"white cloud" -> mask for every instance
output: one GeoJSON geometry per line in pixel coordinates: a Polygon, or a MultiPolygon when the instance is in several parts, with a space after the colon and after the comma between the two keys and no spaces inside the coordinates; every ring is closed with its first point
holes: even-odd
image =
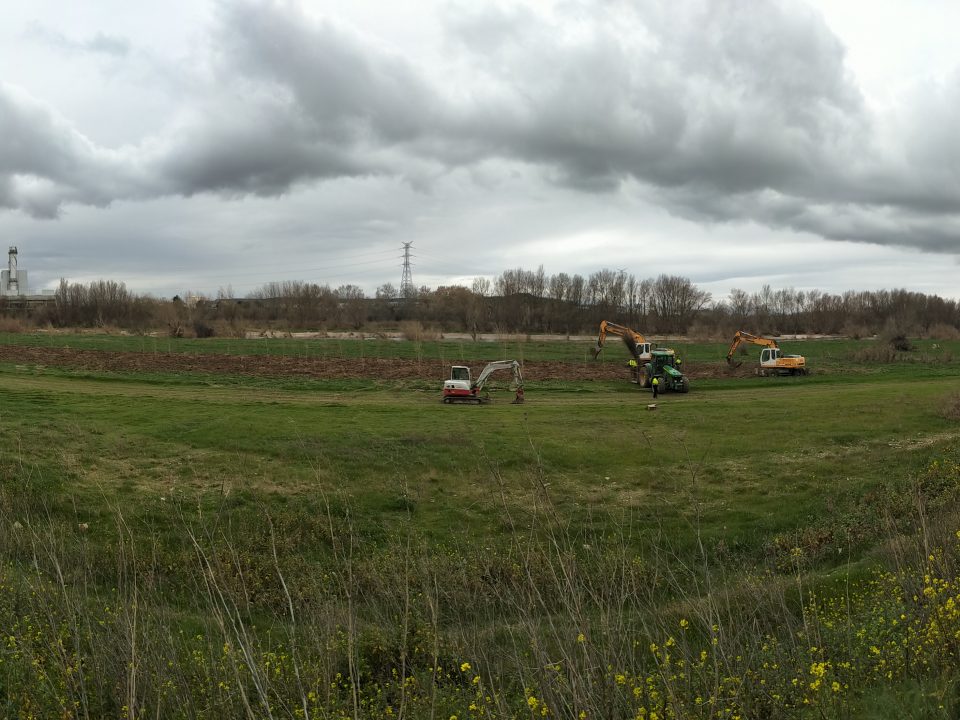
{"type": "Polygon", "coordinates": [[[269,241],[298,253],[308,231],[334,256],[340,242],[397,246],[408,239],[430,247],[449,237],[471,245],[481,271],[448,266],[449,276],[494,272],[516,263],[646,265],[658,233],[682,234],[681,251],[657,253],[657,269],[696,277],[721,247],[738,247],[736,236],[747,228],[764,228],[769,244],[792,248],[796,237],[955,254],[960,246],[960,152],[952,138],[960,106],[960,80],[943,45],[929,76],[892,104],[876,104],[876,84],[865,94],[855,73],[870,57],[860,36],[852,59],[838,28],[847,27],[843,15],[822,14],[799,0],[774,0],[759,5],[701,0],[679,6],[670,2],[423,4],[396,26],[362,2],[355,10],[266,0],[223,0],[207,6],[176,4],[169,23],[150,11],[156,32],[127,20],[112,22],[107,0],[69,33],[57,19],[63,4],[46,0],[35,16],[13,12],[21,27],[16,41],[47,62],[38,72],[0,77],[0,131],[7,142],[0,154],[0,206],[38,218],[79,216],[108,226],[163,205],[193,218],[194,251],[222,235],[222,245],[247,248],[244,228],[261,213],[278,223],[285,214],[302,219],[269,241]],[[60,67],[90,85],[110,84],[106,132],[93,131],[98,110],[48,79],[60,67]],[[381,192],[373,219],[369,200],[354,193],[381,192]],[[220,229],[197,216],[196,208],[212,211],[220,229]],[[192,22],[163,50],[184,17],[192,22]],[[156,87],[144,91],[144,78],[158,79],[156,87]]]}

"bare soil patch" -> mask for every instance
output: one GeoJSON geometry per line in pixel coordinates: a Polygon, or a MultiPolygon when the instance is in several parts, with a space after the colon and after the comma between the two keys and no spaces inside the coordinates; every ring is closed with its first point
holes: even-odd
{"type": "MultiPolygon", "coordinates": [[[[289,356],[256,356],[151,352],[125,352],[62,348],[45,348],[5,345],[0,347],[0,361],[35,366],[50,366],[95,372],[202,373],[217,375],[335,379],[438,380],[449,374],[449,364],[436,359],[409,359],[357,358],[351,359],[305,358],[289,356]]],[[[629,380],[628,368],[614,363],[571,363],[556,361],[524,361],[523,368],[525,378],[531,380],[629,380]]],[[[686,362],[683,369],[692,380],[721,377],[744,377],[752,375],[752,368],[729,369],[723,362],[705,363],[686,362]]],[[[487,363],[483,359],[466,362],[477,371],[487,363]]]]}

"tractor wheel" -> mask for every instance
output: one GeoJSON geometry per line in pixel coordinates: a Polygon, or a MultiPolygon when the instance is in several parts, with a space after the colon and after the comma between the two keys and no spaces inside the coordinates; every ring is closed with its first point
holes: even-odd
{"type": "Polygon", "coordinates": [[[689,393],[689,381],[685,376],[679,383],[677,387],[677,392],[684,393],[689,393]]]}

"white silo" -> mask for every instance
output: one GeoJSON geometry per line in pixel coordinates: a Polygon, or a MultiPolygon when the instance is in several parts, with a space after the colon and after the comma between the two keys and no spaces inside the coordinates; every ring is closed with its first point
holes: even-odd
{"type": "Polygon", "coordinates": [[[18,252],[16,246],[10,246],[8,253],[8,269],[0,272],[0,295],[9,296],[27,295],[27,276],[26,271],[17,269],[17,256],[18,252]]]}

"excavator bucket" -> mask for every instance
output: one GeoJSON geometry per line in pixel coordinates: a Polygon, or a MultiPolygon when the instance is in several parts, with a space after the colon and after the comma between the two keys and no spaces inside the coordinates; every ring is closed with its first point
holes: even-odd
{"type": "Polygon", "coordinates": [[[743,363],[743,361],[735,361],[731,355],[727,359],[728,366],[732,369],[736,369],[740,367],[743,363]]]}
{"type": "Polygon", "coordinates": [[[517,388],[516,395],[514,399],[511,404],[523,404],[525,400],[523,388],[517,388]]]}

